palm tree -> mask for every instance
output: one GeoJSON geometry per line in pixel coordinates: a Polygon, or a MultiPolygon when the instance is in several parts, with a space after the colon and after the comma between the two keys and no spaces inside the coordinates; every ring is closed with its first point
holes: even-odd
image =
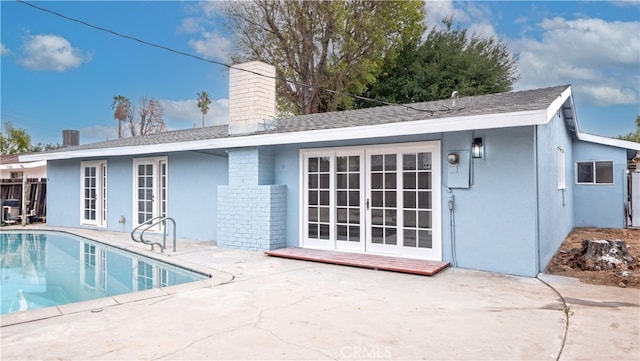
{"type": "Polygon", "coordinates": [[[128,98],[121,95],[118,95],[113,98],[112,108],[114,111],[114,119],[118,119],[118,138],[122,138],[122,132],[121,123],[126,120],[132,112],[132,108],[131,103],[128,98]]]}
{"type": "Polygon", "coordinates": [[[197,107],[199,108],[203,115],[202,118],[202,125],[204,128],[204,118],[208,111],[211,100],[208,95],[206,91],[201,91],[203,92],[197,93],[198,99],[197,107]]]}

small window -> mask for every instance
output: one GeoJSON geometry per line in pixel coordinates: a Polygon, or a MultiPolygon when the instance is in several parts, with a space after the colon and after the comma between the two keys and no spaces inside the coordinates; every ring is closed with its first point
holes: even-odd
{"type": "Polygon", "coordinates": [[[566,189],[566,177],[565,156],[565,152],[563,148],[559,147],[557,149],[557,157],[558,185],[558,189],[566,189]]]}
{"type": "Polygon", "coordinates": [[[580,184],[614,184],[613,169],[613,161],[590,161],[588,162],[577,162],[577,182],[580,184]]]}
{"type": "Polygon", "coordinates": [[[10,178],[13,179],[21,179],[23,176],[23,172],[21,171],[18,171],[14,172],[10,172],[10,178]]]}

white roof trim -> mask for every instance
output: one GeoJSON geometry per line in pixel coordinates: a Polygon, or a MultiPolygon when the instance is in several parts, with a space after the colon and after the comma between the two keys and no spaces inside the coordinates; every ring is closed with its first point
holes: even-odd
{"type": "Polygon", "coordinates": [[[42,167],[47,165],[46,159],[41,161],[38,161],[26,163],[20,163],[4,164],[0,165],[0,169],[6,170],[19,169],[28,169],[42,167]]]}
{"type": "MultiPolygon", "coordinates": [[[[547,121],[549,121],[555,116],[557,112],[571,95],[572,94],[570,85],[566,90],[563,91],[561,95],[552,102],[547,109],[547,121]]],[[[572,105],[573,108],[573,102],[571,105],[572,105]]]]}
{"type": "Polygon", "coordinates": [[[578,130],[577,135],[578,139],[584,141],[600,144],[621,148],[633,150],[640,151],[640,143],[633,142],[619,139],[605,137],[586,133],[580,133],[578,130]]]}
{"type": "Polygon", "coordinates": [[[209,149],[223,149],[267,145],[311,143],[320,141],[331,141],[435,133],[467,130],[500,128],[544,124],[549,122],[548,111],[544,109],[539,110],[457,117],[451,117],[394,123],[388,123],[375,125],[337,128],[295,132],[252,135],[236,137],[205,139],[205,140],[122,147],[93,149],[33,154],[20,156],[20,161],[52,160],[127,155],[135,155],[209,149]]]}

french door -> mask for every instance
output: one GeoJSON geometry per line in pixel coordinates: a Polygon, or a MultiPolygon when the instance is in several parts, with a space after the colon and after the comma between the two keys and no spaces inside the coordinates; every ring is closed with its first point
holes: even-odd
{"type": "Polygon", "coordinates": [[[303,172],[302,187],[303,191],[302,241],[304,247],[369,252],[435,260],[441,260],[440,199],[440,142],[426,142],[420,143],[389,145],[374,147],[329,149],[302,151],[303,172]]]}
{"type": "Polygon", "coordinates": [[[102,227],[106,227],[107,217],[107,165],[106,161],[93,161],[89,162],[81,162],[81,224],[102,227]]]}
{"type": "MultiPolygon", "coordinates": [[[[134,227],[157,217],[163,217],[167,215],[167,157],[149,158],[134,159],[134,227]]],[[[150,229],[160,231],[160,225],[150,229]]]]}

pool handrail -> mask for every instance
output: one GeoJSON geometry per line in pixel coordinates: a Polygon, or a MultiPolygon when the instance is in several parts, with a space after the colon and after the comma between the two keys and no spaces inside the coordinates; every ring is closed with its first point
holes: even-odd
{"type": "Polygon", "coordinates": [[[173,252],[177,251],[176,250],[176,223],[174,219],[170,217],[164,216],[158,216],[150,219],[142,223],[133,229],[131,233],[131,237],[133,241],[142,243],[151,246],[151,250],[154,250],[154,245],[158,245],[163,253],[166,248],[166,221],[168,220],[173,223],[173,252]],[[146,231],[162,222],[163,243],[161,244],[158,242],[145,241],[143,236],[146,231]],[[136,239],[135,234],[136,231],[140,230],[143,226],[147,226],[140,231],[140,240],[136,239]]]}

